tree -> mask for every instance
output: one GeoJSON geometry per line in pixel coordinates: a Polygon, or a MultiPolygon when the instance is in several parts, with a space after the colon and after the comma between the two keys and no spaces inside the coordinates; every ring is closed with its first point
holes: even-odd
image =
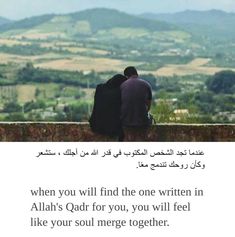
{"type": "Polygon", "coordinates": [[[152,106],[151,113],[153,114],[154,118],[155,119],[157,123],[166,123],[171,122],[175,120],[175,115],[173,111],[173,109],[168,103],[163,101],[156,105],[155,104],[152,106]]]}
{"type": "Polygon", "coordinates": [[[33,65],[33,64],[28,62],[25,67],[18,71],[18,76],[19,80],[23,82],[27,82],[32,81],[33,76],[34,78],[35,69],[33,65]]]}
{"type": "Polygon", "coordinates": [[[25,118],[23,113],[18,112],[16,113],[12,113],[5,117],[5,121],[25,121],[25,118]]]}
{"type": "Polygon", "coordinates": [[[156,90],[157,88],[156,84],[157,86],[157,79],[154,75],[150,74],[147,75],[142,75],[141,78],[149,82],[153,90],[156,90]]]}
{"type": "Polygon", "coordinates": [[[18,103],[14,102],[9,102],[5,104],[4,103],[3,112],[8,113],[21,112],[22,110],[22,108],[18,103]]]}
{"type": "Polygon", "coordinates": [[[89,116],[88,114],[89,112],[89,103],[88,103],[84,101],[80,101],[75,104],[66,106],[64,109],[64,112],[66,116],[66,121],[87,121],[89,116]]]}
{"type": "Polygon", "coordinates": [[[235,86],[235,72],[231,71],[222,71],[217,73],[213,76],[206,82],[208,90],[212,91],[215,93],[222,93],[231,94],[235,92],[234,90],[235,86]]]}
{"type": "Polygon", "coordinates": [[[46,105],[44,101],[39,100],[35,102],[34,101],[26,102],[24,105],[24,111],[27,112],[37,109],[45,109],[46,107],[46,105]]]}

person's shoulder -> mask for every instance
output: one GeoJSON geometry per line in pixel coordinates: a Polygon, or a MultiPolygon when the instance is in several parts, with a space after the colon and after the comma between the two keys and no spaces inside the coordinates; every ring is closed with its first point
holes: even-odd
{"type": "Polygon", "coordinates": [[[147,81],[143,79],[139,78],[139,81],[146,86],[150,88],[151,88],[151,84],[147,81]]]}
{"type": "Polygon", "coordinates": [[[102,84],[98,84],[96,87],[95,92],[98,96],[98,94],[103,94],[107,89],[107,87],[103,82],[102,84]]]}
{"type": "Polygon", "coordinates": [[[121,89],[127,87],[128,87],[128,86],[130,82],[129,78],[128,80],[124,81],[120,86],[121,89]]]}
{"type": "Polygon", "coordinates": [[[96,86],[96,90],[97,89],[105,87],[105,84],[103,83],[99,84],[96,86]]]}

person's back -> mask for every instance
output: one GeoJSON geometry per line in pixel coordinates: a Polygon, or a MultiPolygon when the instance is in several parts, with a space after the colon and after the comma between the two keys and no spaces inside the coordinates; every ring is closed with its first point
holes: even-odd
{"type": "Polygon", "coordinates": [[[120,110],[121,102],[120,84],[127,79],[121,75],[116,75],[105,84],[99,84],[96,89],[94,101],[94,105],[91,117],[89,121],[92,131],[100,134],[112,136],[120,136],[121,132],[120,110]]]}
{"type": "Polygon", "coordinates": [[[149,83],[139,78],[136,69],[132,67],[127,67],[124,72],[128,79],[128,80],[124,82],[121,86],[121,96],[122,100],[121,109],[121,119],[123,127],[144,128],[149,127],[150,123],[148,115],[148,111],[149,111],[152,98],[152,94],[151,87],[149,83]]]}

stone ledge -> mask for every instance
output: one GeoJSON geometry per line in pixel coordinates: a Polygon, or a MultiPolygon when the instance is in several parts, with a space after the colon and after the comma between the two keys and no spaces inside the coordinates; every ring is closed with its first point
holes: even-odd
{"type": "MultiPolygon", "coordinates": [[[[51,123],[47,122],[37,123],[22,123],[0,123],[0,141],[19,142],[63,142],[87,142],[91,141],[95,142],[110,141],[115,141],[117,139],[95,134],[91,131],[88,123],[51,123]]],[[[235,124],[158,124],[160,125],[155,125],[149,128],[148,135],[146,141],[173,142],[192,142],[196,141],[200,142],[221,141],[223,142],[228,141],[235,141],[235,124]]],[[[136,138],[128,141],[139,141],[138,134],[136,138]]]]}

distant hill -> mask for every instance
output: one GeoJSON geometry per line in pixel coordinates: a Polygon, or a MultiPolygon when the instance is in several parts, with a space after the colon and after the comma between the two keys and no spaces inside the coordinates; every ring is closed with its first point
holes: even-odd
{"type": "Polygon", "coordinates": [[[141,15],[144,16],[150,19],[159,19],[163,20],[167,22],[189,24],[210,25],[215,24],[228,23],[233,19],[234,21],[235,17],[235,13],[228,13],[223,11],[217,10],[201,11],[197,11],[187,10],[185,11],[176,13],[168,14],[160,14],[146,13],[141,15]]]}
{"type": "Polygon", "coordinates": [[[177,27],[171,24],[160,21],[153,20],[131,15],[115,10],[109,9],[100,8],[94,9],[86,10],[79,12],[69,14],[59,15],[52,14],[39,16],[28,18],[18,21],[13,22],[10,24],[0,26],[0,31],[5,32],[11,30],[24,30],[35,29],[42,31],[48,30],[48,32],[56,31],[67,32],[71,30],[74,32],[83,28],[88,28],[92,33],[96,32],[100,30],[108,30],[116,27],[125,28],[142,28],[153,31],[165,31],[177,29],[177,27]]]}
{"type": "Polygon", "coordinates": [[[0,26],[11,22],[10,20],[2,17],[0,17],[0,26]]]}
{"type": "Polygon", "coordinates": [[[0,28],[1,31],[15,30],[18,29],[30,29],[46,22],[51,20],[51,19],[55,16],[51,14],[49,15],[45,15],[28,18],[26,18],[22,20],[12,22],[9,24],[1,25],[0,28]]]}
{"type": "Polygon", "coordinates": [[[145,19],[135,16],[124,13],[117,10],[101,8],[98,9],[92,9],[72,14],[70,14],[73,20],[78,21],[85,20],[90,22],[93,31],[97,31],[103,29],[110,29],[116,27],[141,28],[143,28],[155,31],[169,30],[173,30],[177,28],[174,25],[160,21],[156,21],[145,19]]]}
{"type": "Polygon", "coordinates": [[[196,11],[186,10],[186,11],[170,14],[159,14],[147,13],[140,15],[147,19],[151,19],[163,21],[173,24],[177,25],[190,32],[196,34],[219,38],[229,37],[232,38],[235,36],[235,13],[229,13],[222,11],[218,10],[202,11],[196,11]]]}

